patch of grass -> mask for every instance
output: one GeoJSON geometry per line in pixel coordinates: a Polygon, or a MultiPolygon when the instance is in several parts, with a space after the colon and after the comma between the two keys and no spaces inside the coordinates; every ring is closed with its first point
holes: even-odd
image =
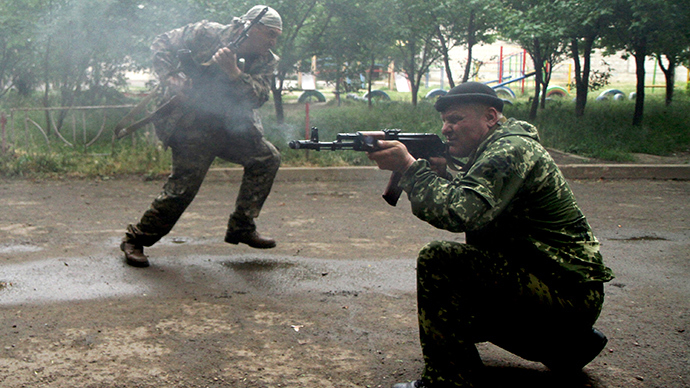
{"type": "MultiPolygon", "coordinates": [[[[690,98],[680,90],[671,106],[666,106],[661,93],[647,96],[643,126],[632,126],[633,100],[595,102],[596,92],[588,103],[584,117],[575,118],[573,101],[549,101],[545,109],[538,112],[538,117],[534,122],[545,146],[584,156],[622,162],[633,161],[633,153],[664,155],[690,151],[690,131],[686,128],[690,118],[690,98]]],[[[154,178],[170,173],[171,151],[162,149],[151,132],[141,131],[134,135],[134,139],[128,138],[111,143],[110,139],[104,139],[88,149],[88,154],[78,147],[40,145],[41,141],[24,141],[0,157],[0,177],[106,177],[131,174],[154,178]]],[[[429,101],[420,100],[417,108],[400,101],[375,103],[370,110],[366,102],[343,99],[339,105],[334,101],[310,105],[309,126],[318,126],[321,141],[333,141],[339,133],[399,128],[404,132],[428,132],[440,134],[441,119],[429,101]]],[[[307,131],[305,105],[295,103],[286,105],[286,121],[281,124],[276,123],[274,108],[269,102],[260,110],[267,139],[280,149],[284,166],[316,166],[373,165],[364,152],[346,151],[307,151],[290,149],[288,143],[292,140],[304,139],[307,131]]],[[[506,116],[526,120],[529,112],[528,102],[524,98],[505,108],[506,116]]],[[[236,166],[217,159],[213,167],[236,166]]],[[[40,132],[25,138],[42,139],[40,132]]]]}
{"type": "Polygon", "coordinates": [[[109,177],[121,175],[138,175],[153,178],[169,173],[171,162],[170,150],[164,151],[161,146],[141,142],[137,145],[121,147],[116,149],[112,152],[106,149],[94,149],[89,153],[84,153],[69,147],[53,147],[53,151],[34,149],[30,151],[16,150],[0,157],[0,176],[7,177],[53,178],[70,177],[78,178],[95,177],[109,177]]]}
{"type": "MultiPolygon", "coordinates": [[[[632,126],[632,120],[634,109],[634,101],[629,100],[617,101],[588,101],[585,116],[578,118],[574,116],[574,103],[570,101],[557,101],[547,102],[546,109],[540,110],[534,124],[539,128],[542,141],[546,146],[585,156],[617,161],[632,161],[631,153],[644,153],[664,156],[679,152],[687,152],[690,148],[690,133],[687,129],[687,123],[690,118],[690,101],[685,94],[680,92],[671,106],[666,106],[661,95],[646,97],[644,120],[642,126],[632,126]]],[[[526,120],[529,112],[529,106],[525,103],[506,108],[506,115],[526,120]]]]}

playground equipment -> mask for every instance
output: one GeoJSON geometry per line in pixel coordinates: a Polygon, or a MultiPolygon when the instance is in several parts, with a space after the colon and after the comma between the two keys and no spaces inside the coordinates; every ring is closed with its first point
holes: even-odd
{"type": "Polygon", "coordinates": [[[317,90],[306,90],[299,96],[298,101],[299,103],[316,102],[325,102],[326,100],[325,96],[322,93],[317,90]]]}
{"type": "MultiPolygon", "coordinates": [[[[505,54],[501,45],[499,56],[497,63],[497,79],[490,81],[484,83],[490,86],[496,91],[497,95],[509,104],[516,98],[516,93],[507,85],[520,82],[520,93],[525,94],[525,80],[530,77],[534,76],[535,72],[527,73],[527,54],[525,50],[509,54],[505,54]],[[490,85],[496,83],[496,85],[490,85]]],[[[546,91],[546,99],[566,98],[571,94],[566,88],[559,86],[549,86],[546,91]]],[[[441,88],[429,91],[424,99],[432,99],[446,94],[442,81],[441,88]]]]}
{"type": "MultiPolygon", "coordinates": [[[[494,90],[499,98],[503,99],[507,104],[512,104],[511,100],[516,98],[515,93],[508,87],[506,85],[523,80],[536,74],[533,72],[516,78],[501,82],[494,86],[491,86],[494,90]]],[[[431,99],[445,95],[447,91],[440,89],[433,89],[425,95],[425,99],[431,99]]],[[[498,80],[494,80],[483,83],[489,85],[492,83],[499,82],[498,80]]]]}
{"type": "MultiPolygon", "coordinates": [[[[497,85],[491,86],[497,94],[498,97],[504,100],[508,104],[512,104],[512,100],[516,98],[516,95],[514,91],[506,85],[524,80],[535,75],[535,71],[515,78],[510,77],[508,80],[500,82],[496,80],[485,82],[488,86],[492,83],[499,82],[497,85]]],[[[546,98],[564,98],[569,96],[567,89],[559,86],[550,86],[546,92],[546,98]]],[[[434,89],[425,94],[425,99],[431,99],[445,95],[447,91],[440,89],[434,89]]]]}
{"type": "MultiPolygon", "coordinates": [[[[308,89],[303,88],[303,93],[299,96],[298,101],[299,103],[316,102],[325,102],[326,100],[325,96],[322,93],[315,89],[308,89]]],[[[388,94],[381,90],[372,90],[371,95],[372,100],[377,101],[389,101],[391,100],[388,94]]],[[[362,100],[369,100],[369,93],[367,92],[362,98],[356,94],[352,93],[348,93],[345,97],[349,99],[362,100]]]]}
{"type": "Polygon", "coordinates": [[[613,100],[617,101],[626,99],[625,95],[622,91],[615,89],[608,89],[600,93],[600,94],[596,99],[596,101],[600,101],[613,100]]]}
{"type": "MultiPolygon", "coordinates": [[[[365,70],[363,73],[355,74],[350,73],[340,75],[338,80],[333,79],[333,76],[336,72],[336,67],[341,66],[335,63],[329,58],[318,58],[314,55],[311,60],[311,69],[307,72],[297,72],[297,87],[289,90],[303,91],[298,98],[298,103],[319,102],[326,102],[324,94],[317,90],[318,86],[317,79],[320,75],[321,82],[328,84],[336,83],[336,96],[351,92],[356,92],[366,88],[367,78],[365,74],[371,72],[371,76],[374,80],[379,79],[382,75],[387,73],[380,64],[374,65],[372,69],[365,70]]],[[[383,91],[376,90],[372,92],[372,99],[379,100],[390,100],[389,96],[383,91]]],[[[368,99],[368,95],[365,94],[364,99],[368,99]]],[[[347,97],[353,98],[348,93],[347,97]]]]}
{"type": "MultiPolygon", "coordinates": [[[[382,90],[371,90],[371,97],[372,101],[376,102],[385,101],[391,101],[390,97],[387,93],[382,90]]],[[[365,102],[369,100],[369,91],[364,96],[360,97],[360,96],[354,93],[348,93],[346,96],[347,99],[351,99],[359,101],[365,101],[365,102]]]]}
{"type": "Polygon", "coordinates": [[[569,92],[565,88],[558,86],[551,86],[547,88],[546,97],[547,98],[565,98],[569,96],[569,92]]]}
{"type": "MultiPolygon", "coordinates": [[[[325,96],[317,90],[316,77],[314,74],[304,73],[298,73],[298,80],[299,88],[304,92],[299,96],[298,101],[299,103],[316,102],[325,102],[326,100],[325,96]]],[[[311,66],[315,66],[314,64],[311,66]]]]}

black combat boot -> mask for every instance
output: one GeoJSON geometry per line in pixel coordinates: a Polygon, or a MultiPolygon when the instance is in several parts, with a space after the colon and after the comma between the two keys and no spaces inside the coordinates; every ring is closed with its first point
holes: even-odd
{"type": "Polygon", "coordinates": [[[573,339],[573,345],[563,349],[558,355],[551,357],[547,360],[541,362],[552,371],[559,373],[574,373],[580,371],[595,358],[604,348],[608,342],[607,338],[603,333],[593,327],[583,335],[573,339]]]}

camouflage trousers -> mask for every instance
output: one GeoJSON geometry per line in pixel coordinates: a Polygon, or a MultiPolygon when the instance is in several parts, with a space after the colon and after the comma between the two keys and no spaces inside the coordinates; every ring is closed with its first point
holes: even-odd
{"type": "Polygon", "coordinates": [[[169,144],[172,151],[172,171],[165,184],[162,193],[156,198],[137,224],[128,226],[125,241],[146,246],[151,246],[168,234],[196,195],[213,161],[217,157],[244,166],[244,172],[233,212],[228,221],[228,230],[255,230],[254,218],[258,217],[261,209],[270,192],[280,164],[280,153],[256,128],[252,127],[239,133],[234,133],[211,121],[196,120],[194,128],[178,128],[170,139],[169,144]]]}
{"type": "Polygon", "coordinates": [[[545,361],[577,343],[571,343],[576,334],[590,329],[598,317],[603,303],[603,287],[601,283],[584,283],[565,282],[550,274],[545,274],[535,258],[523,257],[518,253],[507,255],[479,249],[471,245],[453,242],[437,241],[426,245],[420,252],[417,265],[418,314],[421,343],[425,364],[422,380],[434,388],[455,387],[471,387],[481,380],[484,368],[475,344],[488,341],[524,358],[534,361],[545,361]]]}

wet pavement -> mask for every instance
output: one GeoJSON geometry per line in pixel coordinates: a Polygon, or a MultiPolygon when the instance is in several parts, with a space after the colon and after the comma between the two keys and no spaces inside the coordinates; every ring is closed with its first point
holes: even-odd
{"type": "MultiPolygon", "coordinates": [[[[435,229],[411,216],[406,198],[392,208],[379,197],[388,179],[384,172],[328,170],[323,178],[278,180],[257,223],[261,232],[277,239],[276,249],[259,250],[222,243],[225,227],[238,188],[225,171],[209,178],[193,203],[168,237],[147,250],[153,266],[143,269],[126,266],[117,247],[127,223],[135,222],[160,190],[162,181],[129,180],[36,182],[6,181],[0,184],[0,335],[0,387],[219,387],[224,386],[383,387],[418,376],[422,366],[415,321],[415,253],[428,241],[440,239],[463,241],[463,236],[435,229]]],[[[495,375],[495,385],[602,387],[690,387],[690,210],[690,182],[670,180],[571,180],[576,195],[602,245],[602,252],[617,276],[606,288],[606,305],[597,325],[610,339],[606,350],[586,368],[585,379],[559,383],[539,364],[524,361],[488,344],[479,345],[482,356],[495,375]]]]}

